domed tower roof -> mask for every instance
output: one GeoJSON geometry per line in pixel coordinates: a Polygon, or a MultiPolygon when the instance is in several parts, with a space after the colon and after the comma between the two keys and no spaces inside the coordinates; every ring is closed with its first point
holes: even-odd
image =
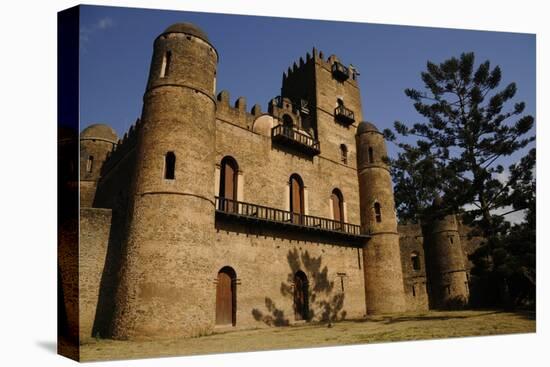
{"type": "Polygon", "coordinates": [[[373,123],[365,121],[362,121],[358,126],[357,131],[357,135],[359,135],[366,132],[375,132],[379,133],[379,131],[375,125],[373,123]]]}
{"type": "Polygon", "coordinates": [[[116,132],[108,125],[104,124],[94,124],[87,127],[82,131],[80,135],[80,139],[99,139],[108,141],[114,143],[116,143],[118,139],[116,132]]]}
{"type": "Polygon", "coordinates": [[[182,33],[194,36],[202,39],[210,43],[208,37],[204,31],[194,24],[190,23],[182,22],[184,23],[177,23],[173,24],[166,29],[162,34],[173,33],[182,33]]]}

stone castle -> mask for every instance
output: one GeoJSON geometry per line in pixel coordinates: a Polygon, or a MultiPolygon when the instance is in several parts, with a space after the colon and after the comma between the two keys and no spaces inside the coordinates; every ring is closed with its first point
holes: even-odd
{"type": "Polygon", "coordinates": [[[85,128],[80,135],[80,195],[79,234],[60,240],[60,254],[78,251],[78,280],[70,281],[71,266],[61,255],[59,268],[63,309],[72,333],[82,340],[97,336],[121,339],[199,335],[210,330],[288,325],[305,322],[364,318],[368,315],[443,308],[469,301],[467,254],[476,246],[476,239],[468,239],[465,229],[453,215],[437,219],[430,223],[398,225],[384,137],[372,123],[363,122],[358,73],[333,55],[328,58],[315,49],[295,63],[283,74],[281,95],[269,101],[267,113],[255,104],[249,111],[243,96],[232,105],[227,91],[215,95],[218,53],[204,32],[192,24],[182,23],[170,26],[155,39],[149,76],[141,116],[120,141],[111,127],[99,123],[85,128]],[[69,249],[71,241],[79,241],[79,249],[69,249]]]}

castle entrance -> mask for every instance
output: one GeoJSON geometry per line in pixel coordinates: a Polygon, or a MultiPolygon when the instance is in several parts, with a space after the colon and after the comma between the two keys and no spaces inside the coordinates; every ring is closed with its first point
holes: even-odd
{"type": "Polygon", "coordinates": [[[306,274],[302,271],[298,271],[295,275],[294,280],[294,300],[295,320],[308,320],[309,313],[308,296],[308,282],[306,274]]]}
{"type": "Polygon", "coordinates": [[[230,324],[234,326],[236,323],[236,272],[230,267],[226,266],[219,271],[217,279],[216,300],[216,325],[225,325],[230,324]]]}

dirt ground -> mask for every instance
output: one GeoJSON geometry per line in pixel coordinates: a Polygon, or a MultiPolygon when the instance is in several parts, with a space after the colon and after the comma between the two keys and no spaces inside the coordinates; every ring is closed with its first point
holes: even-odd
{"type": "Polygon", "coordinates": [[[81,346],[81,361],[142,358],[167,356],[204,354],[298,348],[386,342],[391,341],[435,339],[453,337],[522,333],[531,333],[536,331],[535,312],[512,313],[508,312],[485,310],[486,311],[460,311],[415,313],[370,317],[366,320],[354,320],[338,322],[329,327],[325,324],[305,324],[297,326],[277,327],[215,333],[199,337],[146,341],[118,341],[106,339],[94,340],[81,346]]]}

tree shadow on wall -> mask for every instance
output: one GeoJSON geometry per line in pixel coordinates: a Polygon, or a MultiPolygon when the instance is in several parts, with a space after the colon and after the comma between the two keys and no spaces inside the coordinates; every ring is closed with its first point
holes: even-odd
{"type": "MultiPolygon", "coordinates": [[[[295,307],[295,276],[299,271],[303,271],[307,277],[307,321],[317,321],[329,323],[340,320],[344,320],[347,313],[343,308],[345,295],[342,291],[335,291],[335,286],[334,281],[329,279],[327,266],[322,266],[322,256],[316,257],[311,256],[307,251],[299,251],[295,249],[288,251],[287,260],[290,269],[285,282],[281,282],[280,291],[282,296],[295,307]]],[[[256,321],[261,321],[271,326],[288,326],[290,323],[290,317],[295,317],[295,315],[290,316],[286,315],[283,309],[279,308],[271,298],[265,297],[265,311],[255,308],[252,310],[252,314],[256,321]]],[[[298,311],[294,309],[295,313],[298,311]]]]}

